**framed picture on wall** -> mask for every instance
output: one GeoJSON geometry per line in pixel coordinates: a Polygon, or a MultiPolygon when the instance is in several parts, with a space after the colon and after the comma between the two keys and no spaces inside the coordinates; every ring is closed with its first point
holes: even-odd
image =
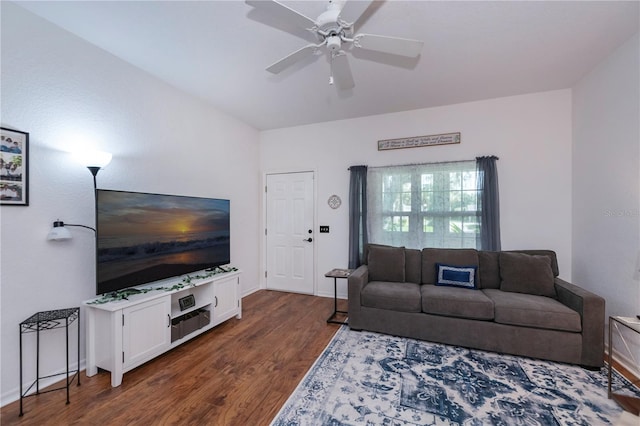
{"type": "Polygon", "coordinates": [[[5,205],[28,206],[28,174],[29,134],[25,132],[0,127],[0,205],[5,205]]]}

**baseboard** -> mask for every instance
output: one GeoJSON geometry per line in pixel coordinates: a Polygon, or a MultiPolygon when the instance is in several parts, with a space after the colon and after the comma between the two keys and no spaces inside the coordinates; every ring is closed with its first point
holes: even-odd
{"type": "MultiPolygon", "coordinates": [[[[333,292],[329,293],[328,293],[320,292],[316,294],[316,296],[321,297],[330,298],[334,298],[334,296],[333,292]]],[[[342,300],[347,300],[348,298],[345,294],[345,296],[338,294],[337,297],[337,299],[342,300]]]]}
{"type": "MultiPolygon", "coordinates": [[[[39,386],[41,391],[57,383],[59,384],[64,379],[64,375],[66,372],[66,368],[58,372],[48,373],[42,373],[46,375],[62,375],[57,377],[50,377],[45,379],[41,379],[39,386]]],[[[3,407],[20,399],[20,391],[18,387],[15,387],[2,394],[0,397],[0,407],[3,407]]],[[[86,369],[85,359],[80,361],[80,368],[78,374],[82,374],[86,369]]],[[[27,379],[23,385],[23,386],[28,387],[36,379],[27,379]]],[[[69,365],[70,372],[75,371],[76,367],[75,365],[69,365]]],[[[32,393],[31,391],[28,395],[35,393],[35,386],[32,393]]]]}
{"type": "Polygon", "coordinates": [[[243,298],[252,294],[260,290],[263,290],[259,287],[254,287],[254,288],[247,290],[244,293],[243,291],[242,298],[243,298]]]}

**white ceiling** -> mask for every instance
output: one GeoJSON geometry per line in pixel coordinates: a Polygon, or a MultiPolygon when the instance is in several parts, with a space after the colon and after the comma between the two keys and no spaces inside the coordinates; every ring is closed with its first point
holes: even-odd
{"type": "MultiPolygon", "coordinates": [[[[426,43],[418,60],[360,50],[352,52],[349,58],[356,86],[346,92],[328,84],[329,66],[327,55],[313,57],[275,76],[265,71],[267,66],[310,42],[304,31],[287,25],[239,1],[17,1],[21,6],[179,88],[206,100],[216,107],[260,130],[409,110],[570,87],[639,29],[640,1],[569,2],[389,1],[373,3],[357,24],[356,32],[420,39],[426,43]]],[[[282,1],[288,6],[314,19],[325,10],[328,1],[282,1]]]]}

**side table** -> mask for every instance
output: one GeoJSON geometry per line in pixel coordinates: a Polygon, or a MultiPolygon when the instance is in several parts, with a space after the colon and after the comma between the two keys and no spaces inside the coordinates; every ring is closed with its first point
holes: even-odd
{"type": "Polygon", "coordinates": [[[70,404],[69,395],[69,386],[77,376],[77,385],[80,386],[80,377],[79,373],[80,361],[80,307],[38,312],[19,324],[20,337],[20,412],[19,416],[23,416],[23,398],[63,389],[67,389],[67,395],[66,404],[70,404]],[[53,374],[48,376],[40,377],[39,365],[40,351],[40,332],[43,331],[56,329],[65,327],[66,339],[66,373],[53,374]],[[22,339],[24,334],[36,332],[36,379],[23,393],[23,358],[22,339]],[[69,325],[77,320],[78,326],[78,330],[77,337],[78,341],[77,360],[77,369],[70,372],[69,367],[69,325]],[[56,388],[41,392],[39,380],[59,376],[66,375],[66,386],[56,388]],[[36,385],[36,392],[32,394],[28,395],[26,394],[36,385]],[[73,373],[72,377],[69,373],[73,373]]]}
{"type": "MultiPolygon", "coordinates": [[[[609,316],[608,357],[608,397],[615,400],[619,404],[626,410],[636,415],[640,415],[640,398],[632,396],[619,394],[615,393],[615,389],[612,389],[612,372],[613,354],[612,337],[614,329],[624,344],[631,358],[636,365],[640,365],[629,348],[622,334],[620,327],[624,327],[630,330],[640,337],[640,320],[631,317],[609,316]]],[[[637,383],[632,383],[632,385],[637,385],[637,383]]]]}
{"type": "Polygon", "coordinates": [[[331,315],[327,320],[327,323],[344,324],[348,324],[348,321],[340,321],[336,319],[336,315],[339,313],[347,314],[349,312],[337,310],[337,279],[347,279],[354,270],[352,269],[341,269],[335,268],[325,274],[325,277],[334,278],[334,311],[331,315]]]}

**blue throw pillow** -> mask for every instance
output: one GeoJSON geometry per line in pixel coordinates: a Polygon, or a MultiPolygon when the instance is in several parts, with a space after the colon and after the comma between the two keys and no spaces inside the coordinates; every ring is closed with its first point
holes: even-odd
{"type": "Polygon", "coordinates": [[[473,266],[455,266],[436,263],[437,270],[436,285],[443,286],[451,286],[472,289],[476,289],[476,277],[477,267],[473,266]]]}

